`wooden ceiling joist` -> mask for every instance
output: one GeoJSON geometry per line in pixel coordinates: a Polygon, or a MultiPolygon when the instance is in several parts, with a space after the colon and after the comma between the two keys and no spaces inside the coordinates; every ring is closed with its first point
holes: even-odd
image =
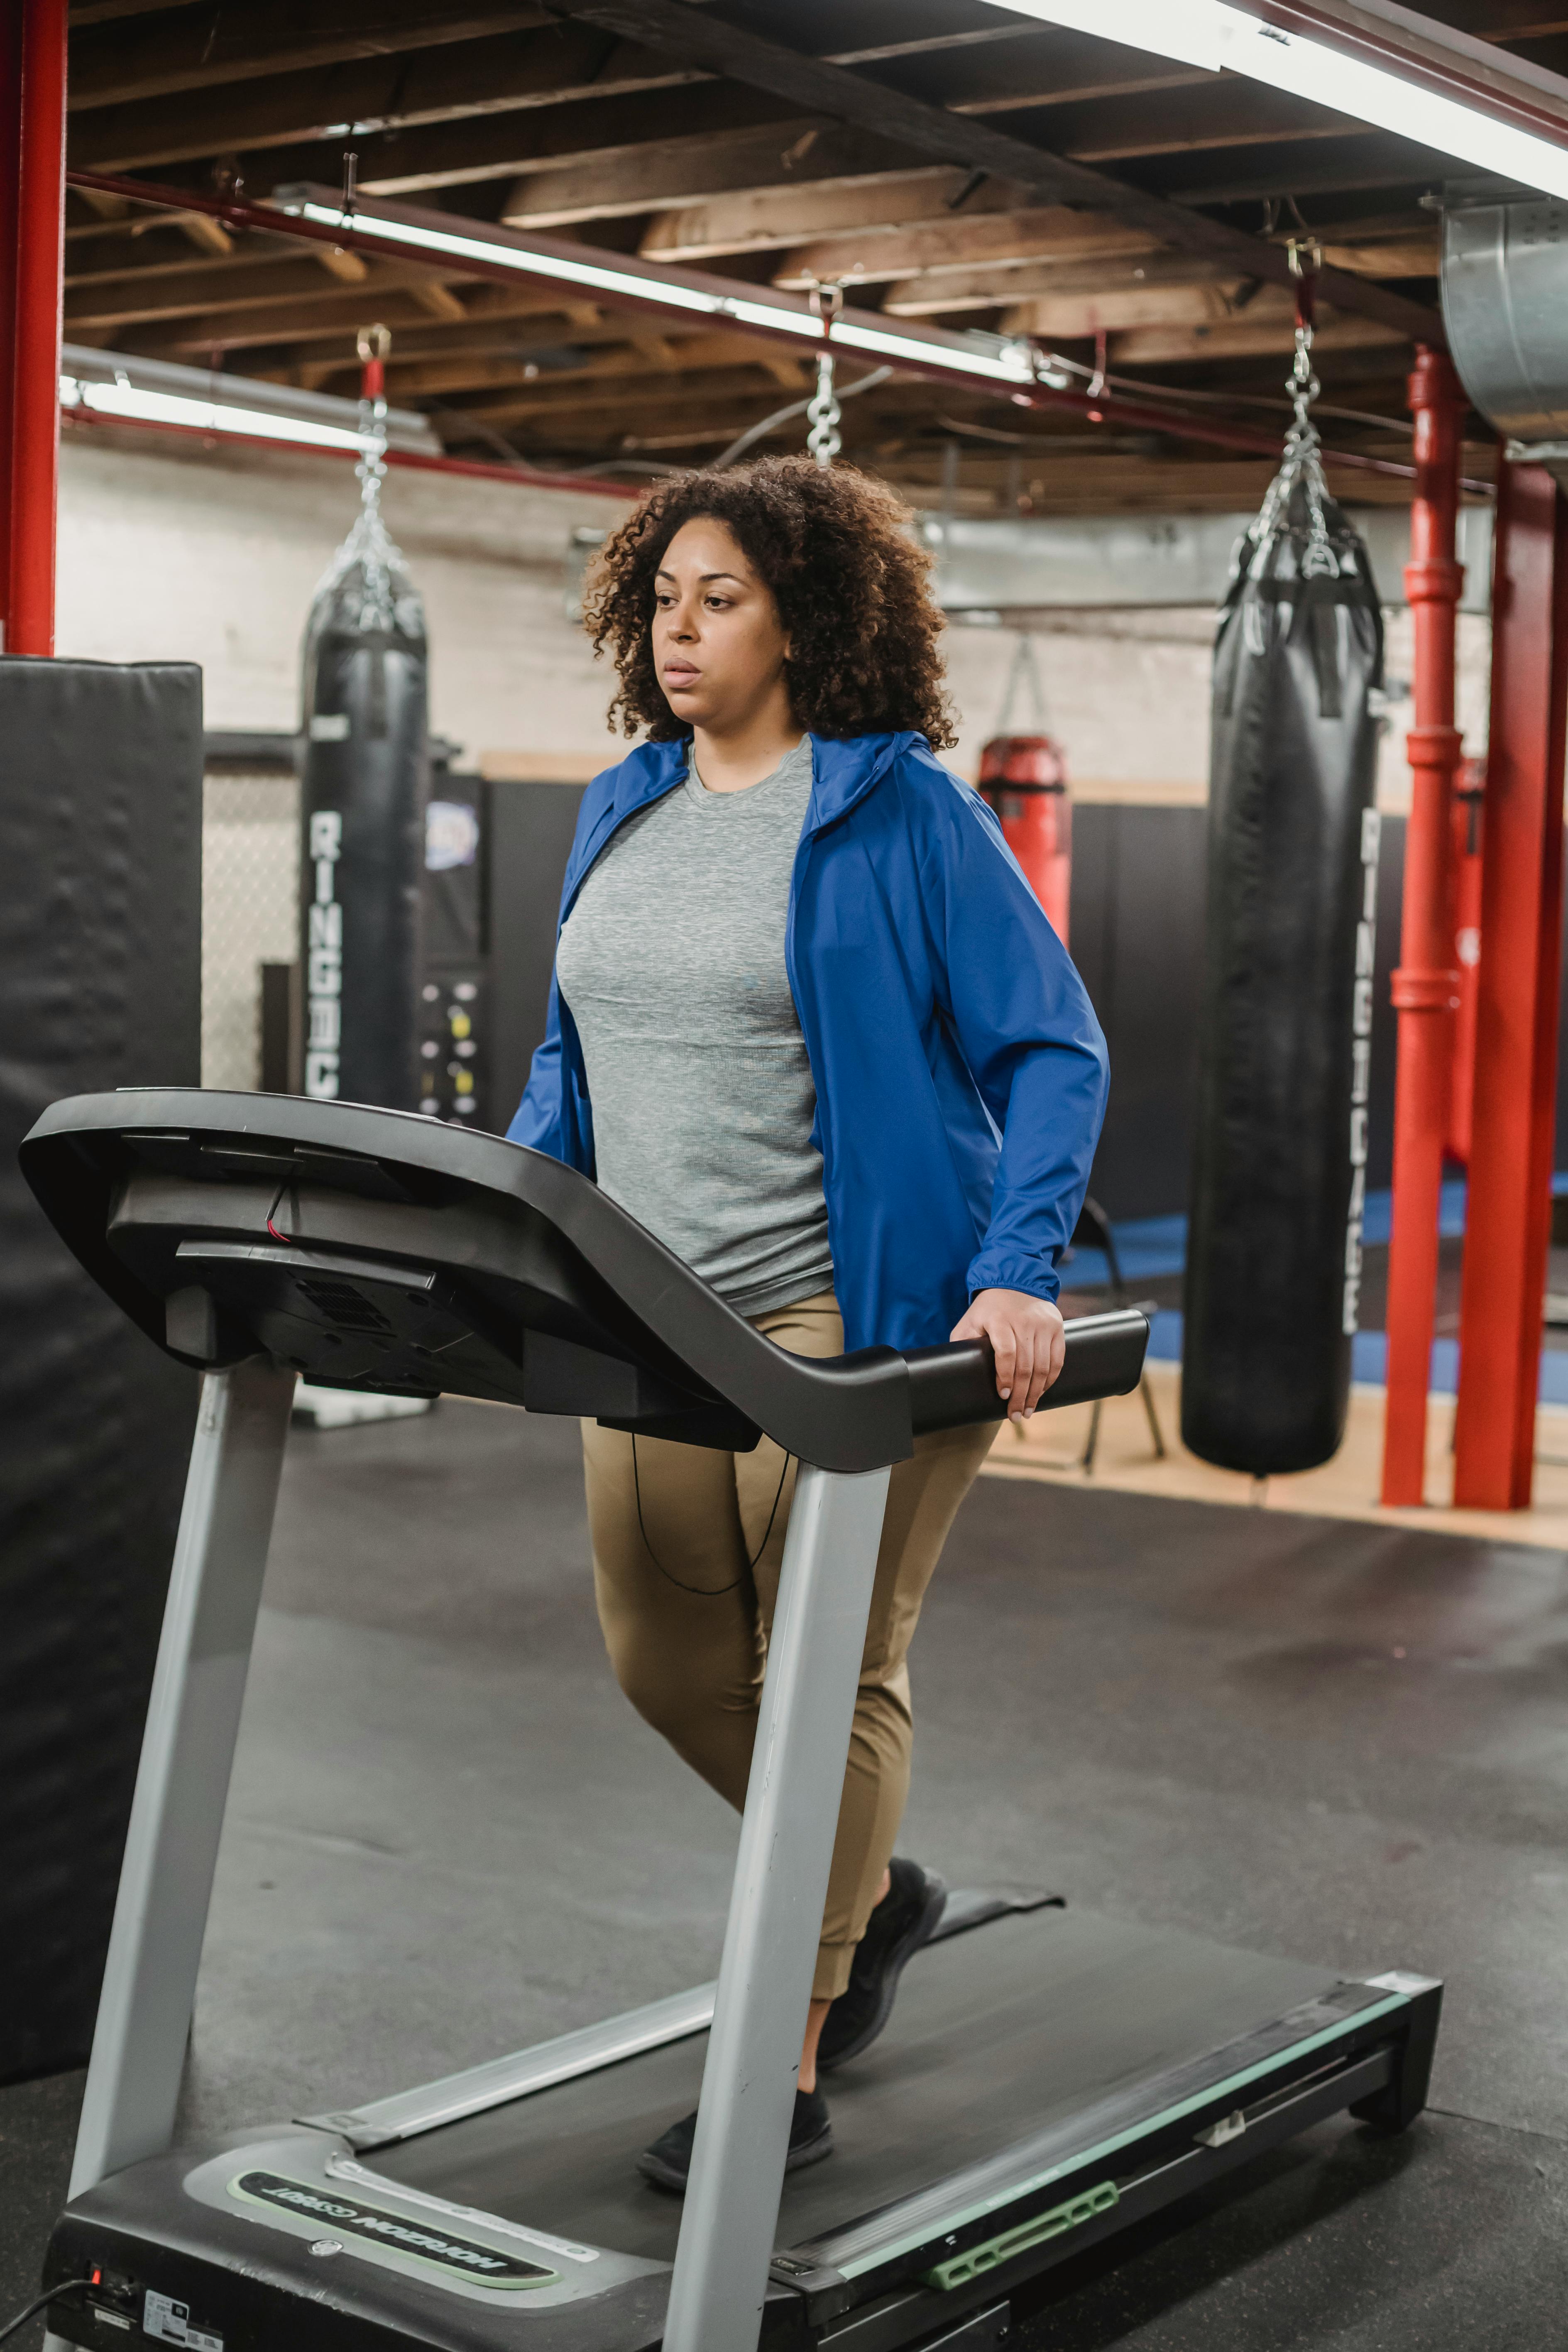
{"type": "Polygon", "coordinates": [[[551,23],[552,12],[534,0],[513,0],[510,6],[485,0],[203,0],[203,5],[160,8],[154,24],[144,14],[87,27],[72,36],[68,104],[73,110],[206,88],[289,68],[321,68],[355,58],[374,57],[504,32],[537,29],[551,23]]]}
{"type": "MultiPolygon", "coordinates": [[[[842,278],[861,312],[1031,335],[1086,371],[1100,346],[1113,373],[1147,378],[1152,396],[1121,394],[1121,430],[1096,430],[1079,404],[1025,413],[991,390],[898,375],[844,404],[846,455],[933,492],[958,436],[962,512],[1248,504],[1268,473],[1268,457],[1196,460],[1160,412],[1158,383],[1268,404],[1194,412],[1269,443],[1294,320],[1283,244],[1292,197],[1322,237],[1321,373],[1346,403],[1386,411],[1397,434],[1410,340],[1436,337],[1435,226],[1416,199],[1453,172],[1450,160],[1282,92],[962,0],[72,0],[70,161],[121,183],[69,200],[68,313],[74,340],[353,394],[355,331],[377,316],[394,330],[390,396],[427,411],[449,450],[491,460],[507,443],[550,465],[700,464],[809,389],[811,361],[792,344],[612,309],[537,282],[519,285],[278,234],[212,191],[254,199],[293,181],[338,189],[352,149],[361,192],[528,233],[558,230],[601,251],[793,290],[842,278]],[[124,175],[153,178],[183,210],[142,210],[124,175]]],[[[1550,0],[1529,17],[1500,0],[1515,38],[1542,46],[1550,0]]],[[[1384,457],[1398,448],[1374,427],[1333,426],[1384,457]]],[[[1480,0],[1421,0],[1433,16],[1473,19],[1480,0]]],[[[1405,483],[1355,476],[1355,495],[1404,497],[1405,483]]],[[[756,446],[799,447],[805,426],[793,417],[756,446]]],[[[872,364],[841,361],[845,387],[872,364]]]]}
{"type": "Polygon", "coordinates": [[[586,26],[559,24],[447,45],[416,56],[381,56],[232,83],[194,108],[184,90],[75,114],[70,123],[69,159],[73,164],[110,173],[143,171],[228,152],[253,152],[342,137],[347,125],[359,139],[580,99],[603,100],[679,84],[700,78],[658,56],[586,26]]]}
{"type": "Polygon", "coordinates": [[[841,191],[853,188],[868,175],[903,176],[910,160],[900,146],[825,121],[795,118],[767,130],[656,140],[589,162],[531,172],[518,180],[503,205],[501,218],[509,226],[541,229],[695,204],[742,186],[763,203],[788,199],[804,185],[841,191]]]}
{"type": "MultiPolygon", "coordinates": [[[[1110,213],[1144,227],[1169,244],[1237,262],[1282,284],[1289,278],[1286,256],[1250,235],[1040,147],[984,118],[959,116],[878,85],[862,75],[811,58],[742,29],[681,0],[553,0],[560,11],[643,44],[672,50],[739,83],[894,140],[916,154],[1024,181],[1052,200],[1110,213]]],[[[1326,299],[1441,344],[1442,321],[1422,305],[1343,273],[1329,272],[1321,288],[1326,299]]]]}

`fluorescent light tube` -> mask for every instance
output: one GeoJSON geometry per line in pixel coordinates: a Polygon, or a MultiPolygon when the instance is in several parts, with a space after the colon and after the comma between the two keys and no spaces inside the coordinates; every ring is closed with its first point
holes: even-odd
{"type": "Polygon", "coordinates": [[[1037,371],[1030,347],[1020,341],[998,341],[994,352],[974,350],[838,319],[833,322],[832,344],[903,360],[910,365],[933,365],[994,381],[1021,384],[1036,381],[1037,371]]]}
{"type": "Polygon", "coordinates": [[[1568,199],[1568,149],[1384,68],[1348,55],[1328,43],[1281,30],[1224,0],[990,0],[1016,13],[1215,70],[1229,69],[1453,156],[1479,169],[1568,199]]]}
{"type": "MultiPolygon", "coordinates": [[[[613,300],[631,299],[713,320],[799,337],[812,343],[867,352],[917,368],[935,366],[987,381],[1021,385],[1036,380],[1036,362],[1026,343],[977,336],[940,341],[837,316],[828,323],[806,308],[693,286],[653,269],[634,269],[403,219],[360,201],[352,220],[364,233],[419,253],[515,270],[522,275],[566,283],[613,300]]],[[[344,226],[342,208],[314,200],[289,200],[284,206],[291,215],[331,228],[344,226]]]]}
{"type": "Polygon", "coordinates": [[[64,374],[60,379],[61,405],[72,409],[86,409],[109,418],[175,425],[197,431],[266,439],[358,453],[364,446],[360,434],[345,427],[135,386],[123,378],[113,382],[85,381],[64,374]]]}
{"type": "MultiPolygon", "coordinates": [[[[662,303],[706,316],[718,315],[723,306],[709,292],[662,280],[654,283],[639,274],[447,230],[410,223],[375,213],[362,204],[356,209],[353,222],[383,241],[402,244],[417,252],[514,268],[524,275],[552,278],[614,297],[656,298],[662,303]]],[[[307,202],[287,205],[294,215],[332,228],[345,226],[342,208],[307,202]]],[[[814,319],[804,321],[810,331],[818,331],[814,319]]]]}

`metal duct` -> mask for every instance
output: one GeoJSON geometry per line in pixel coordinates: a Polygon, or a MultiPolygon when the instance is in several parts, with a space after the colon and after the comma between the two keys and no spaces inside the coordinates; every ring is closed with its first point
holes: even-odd
{"type": "Polygon", "coordinates": [[[1451,353],[1466,389],[1477,407],[1507,438],[1510,459],[1542,463],[1568,488],[1568,202],[1533,196],[1450,201],[1445,209],[1441,296],[1451,353]]]}

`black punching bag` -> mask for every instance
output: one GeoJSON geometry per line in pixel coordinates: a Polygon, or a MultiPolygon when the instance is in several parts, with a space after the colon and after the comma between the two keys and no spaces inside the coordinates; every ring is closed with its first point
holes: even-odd
{"type": "Polygon", "coordinates": [[[1382,699],[1383,621],[1364,544],[1326,490],[1312,443],[1294,447],[1239,552],[1219,625],[1214,670],[1205,981],[1184,1307],[1182,1436],[1206,1461],[1258,1475],[1307,1469],[1330,1458],[1343,1437],[1358,1299],[1365,1170],[1378,824],[1373,795],[1382,699]]]}
{"type": "Polygon", "coordinates": [[[373,453],[359,468],[365,495],[361,515],[317,593],[309,620],[304,652],[301,819],[301,951],[305,982],[304,1093],[407,1110],[417,1108],[417,992],[420,899],[428,780],[426,701],[427,652],[423,605],[380,516],[380,457],[373,453]]]}

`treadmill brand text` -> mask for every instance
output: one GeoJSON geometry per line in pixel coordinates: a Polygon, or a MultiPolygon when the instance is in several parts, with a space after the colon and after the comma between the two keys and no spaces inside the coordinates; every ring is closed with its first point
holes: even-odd
{"type": "Polygon", "coordinates": [[[548,2268],[347,2197],[268,2172],[251,2170],[232,2182],[232,2194],[293,2212],[308,2221],[376,2242],[493,2287],[513,2289],[531,2287],[553,2280],[557,2274],[548,2268]]]}

